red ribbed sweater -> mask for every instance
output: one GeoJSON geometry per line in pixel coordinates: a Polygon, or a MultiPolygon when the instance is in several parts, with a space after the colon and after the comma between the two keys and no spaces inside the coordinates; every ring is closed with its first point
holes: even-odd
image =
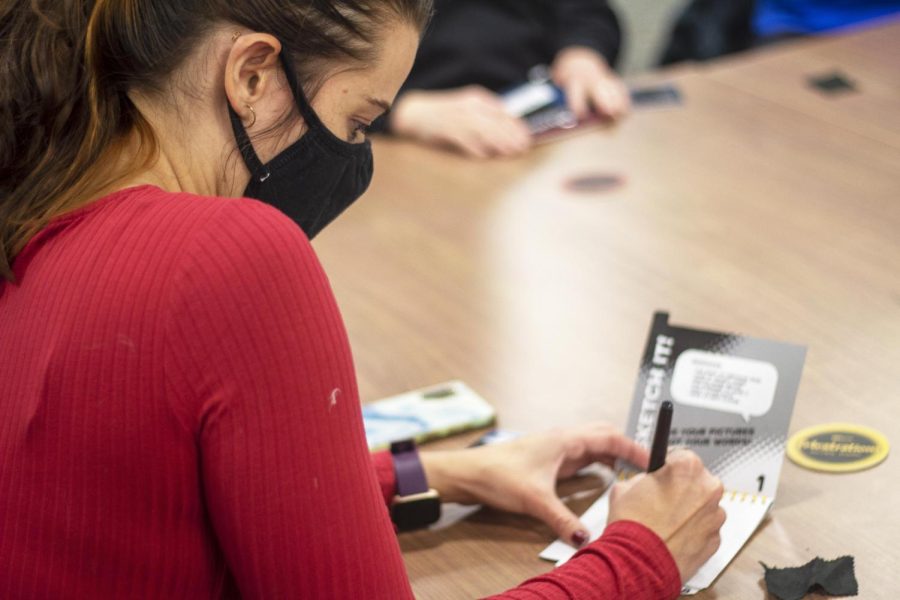
{"type": "MultiPolygon", "coordinates": [[[[302,231],[275,209],[251,200],[200,197],[146,186],[122,190],[56,220],[31,240],[13,263],[17,283],[0,283],[0,598],[252,598],[401,599],[413,596],[385,504],[395,486],[387,455],[375,455],[375,468],[367,451],[349,345],[328,281],[302,231]]],[[[539,599],[578,598],[660,599],[678,595],[679,576],[665,545],[652,532],[633,522],[609,526],[604,536],[563,567],[502,594],[503,598],[539,599]]]]}

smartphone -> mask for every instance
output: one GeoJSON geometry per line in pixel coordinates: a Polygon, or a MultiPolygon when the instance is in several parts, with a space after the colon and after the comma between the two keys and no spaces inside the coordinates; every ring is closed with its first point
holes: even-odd
{"type": "MultiPolygon", "coordinates": [[[[550,133],[573,129],[580,125],[598,121],[596,115],[580,121],[567,106],[564,92],[549,80],[529,82],[515,87],[501,94],[501,99],[508,114],[524,120],[533,136],[540,137],[550,133]]],[[[681,104],[682,100],[679,90],[671,84],[661,84],[630,89],[630,97],[634,107],[643,107],[673,105],[681,104]]]]}
{"type": "Polygon", "coordinates": [[[367,441],[369,448],[375,450],[386,448],[394,441],[412,438],[420,442],[447,436],[465,431],[489,426],[494,423],[496,416],[494,408],[483,398],[462,381],[455,380],[444,383],[382,399],[363,405],[362,410],[367,441]]]}
{"type": "Polygon", "coordinates": [[[565,130],[574,128],[579,124],[578,120],[572,112],[567,107],[563,91],[549,81],[533,81],[516,87],[501,94],[501,100],[507,113],[524,120],[533,136],[537,136],[555,130],[565,130]]]}

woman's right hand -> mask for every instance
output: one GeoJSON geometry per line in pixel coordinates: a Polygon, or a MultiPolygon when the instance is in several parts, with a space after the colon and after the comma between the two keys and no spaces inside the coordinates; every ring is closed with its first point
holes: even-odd
{"type": "Polygon", "coordinates": [[[720,544],[719,530],[725,521],[726,513],[719,505],[723,492],[722,482],[707,471],[696,454],[687,450],[673,450],[667,457],[666,465],[652,474],[642,474],[613,486],[610,502],[609,523],[620,520],[630,520],[640,522],[656,533],[666,544],[676,562],[683,582],[687,581],[716,551],[720,544]]]}

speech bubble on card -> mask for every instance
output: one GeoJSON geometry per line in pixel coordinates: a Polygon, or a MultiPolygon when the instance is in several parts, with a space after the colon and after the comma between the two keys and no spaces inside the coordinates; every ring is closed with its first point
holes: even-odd
{"type": "Polygon", "coordinates": [[[758,360],[724,355],[698,350],[687,350],[679,355],[676,361],[670,387],[672,398],[681,404],[740,415],[748,422],[751,417],[765,415],[772,406],[779,374],[773,364],[758,360]]]}

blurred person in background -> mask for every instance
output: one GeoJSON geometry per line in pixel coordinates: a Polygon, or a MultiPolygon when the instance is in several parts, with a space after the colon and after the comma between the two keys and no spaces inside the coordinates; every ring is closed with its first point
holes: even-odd
{"type": "Polygon", "coordinates": [[[524,120],[507,114],[498,94],[532,79],[536,68],[546,73],[565,93],[568,106],[580,120],[592,114],[608,120],[620,119],[629,111],[630,102],[627,89],[614,70],[621,42],[621,30],[616,16],[605,0],[435,0],[435,17],[425,34],[412,70],[383,126],[392,133],[425,143],[452,148],[466,155],[481,158],[516,155],[525,152],[531,145],[531,136],[524,120]]]}

